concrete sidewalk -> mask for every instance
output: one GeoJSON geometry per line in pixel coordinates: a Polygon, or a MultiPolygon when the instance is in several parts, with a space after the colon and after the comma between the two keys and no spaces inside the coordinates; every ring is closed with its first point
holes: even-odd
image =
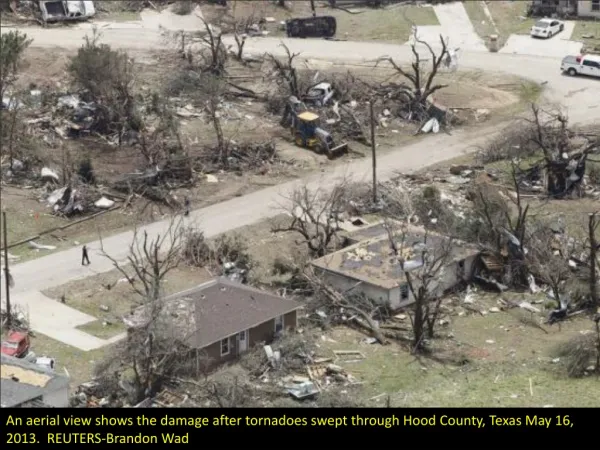
{"type": "MultiPolygon", "coordinates": [[[[430,44],[439,42],[440,34],[447,40],[449,48],[459,48],[463,51],[478,52],[486,52],[488,51],[483,41],[476,32],[464,7],[463,2],[456,2],[447,4],[435,5],[433,7],[440,25],[434,26],[417,26],[417,38],[430,44]]],[[[407,44],[413,43],[412,37],[407,44]]]]}

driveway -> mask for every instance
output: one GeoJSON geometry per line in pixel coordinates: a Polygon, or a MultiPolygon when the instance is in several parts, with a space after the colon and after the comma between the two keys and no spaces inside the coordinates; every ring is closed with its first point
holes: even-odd
{"type": "MultiPolygon", "coordinates": [[[[418,38],[429,43],[438,42],[440,34],[448,41],[449,48],[459,48],[463,51],[479,51],[484,52],[488,51],[482,39],[477,35],[465,9],[462,2],[445,4],[432,6],[438,18],[440,25],[436,26],[419,26],[417,29],[418,38]]],[[[412,44],[412,38],[407,44],[412,44]]]]}
{"type": "Polygon", "coordinates": [[[560,33],[548,39],[534,38],[527,35],[510,35],[505,45],[500,51],[500,53],[509,53],[517,55],[530,55],[560,58],[569,55],[575,55],[580,53],[583,43],[570,40],[572,34],[575,27],[575,22],[568,20],[565,24],[565,29],[560,33]]]}
{"type": "MultiPolygon", "coordinates": [[[[85,338],[75,327],[92,319],[56,301],[39,294],[42,290],[111,270],[112,266],[109,261],[99,256],[99,241],[88,245],[91,251],[92,265],[86,268],[80,265],[80,248],[75,248],[56,253],[11,267],[16,286],[11,291],[12,302],[29,310],[31,327],[52,338],[83,350],[89,350],[108,343],[90,336],[85,338]]],[[[600,84],[596,80],[562,77],[558,69],[561,59],[483,52],[461,51],[460,65],[464,68],[507,73],[546,82],[546,96],[548,100],[564,103],[572,122],[599,122],[600,110],[597,100],[600,96],[600,84]]],[[[197,222],[208,237],[227,232],[277,214],[276,204],[284,193],[296,186],[306,182],[312,187],[331,187],[341,176],[349,175],[356,180],[369,180],[372,162],[366,159],[333,168],[327,173],[265,189],[193,212],[187,220],[197,222]]],[[[409,62],[412,56],[409,47],[399,45],[357,42],[257,38],[246,41],[247,54],[271,53],[283,56],[282,41],[294,52],[301,52],[301,58],[332,63],[336,61],[360,62],[371,61],[382,55],[392,56],[399,62],[409,62]]],[[[379,159],[379,180],[387,180],[397,172],[411,172],[474,150],[494,133],[495,128],[484,128],[469,132],[462,130],[451,135],[441,134],[432,136],[412,145],[397,148],[379,159]]],[[[102,41],[115,47],[128,49],[134,53],[158,48],[162,37],[153,29],[111,29],[103,30],[102,41]]],[[[75,49],[80,46],[86,30],[72,28],[56,30],[30,28],[22,30],[35,40],[32,45],[50,48],[55,46],[75,49]]],[[[131,231],[104,239],[105,250],[118,260],[125,260],[133,235],[131,231]]],[[[168,223],[163,220],[144,227],[151,237],[166,230],[168,223]]]]}

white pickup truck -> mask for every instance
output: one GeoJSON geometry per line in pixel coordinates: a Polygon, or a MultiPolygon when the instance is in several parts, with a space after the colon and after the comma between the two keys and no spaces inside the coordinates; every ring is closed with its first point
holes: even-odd
{"type": "Polygon", "coordinates": [[[582,56],[567,56],[562,60],[561,67],[561,72],[565,72],[571,76],[584,75],[600,78],[600,56],[594,55],[584,55],[582,56]]]}

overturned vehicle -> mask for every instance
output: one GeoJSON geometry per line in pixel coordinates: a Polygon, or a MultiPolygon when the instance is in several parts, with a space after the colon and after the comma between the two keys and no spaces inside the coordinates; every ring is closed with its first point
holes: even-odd
{"type": "Polygon", "coordinates": [[[39,1],[39,5],[43,22],[53,22],[73,20],[83,20],[91,17],[95,15],[95,7],[93,1],[39,1]]]}

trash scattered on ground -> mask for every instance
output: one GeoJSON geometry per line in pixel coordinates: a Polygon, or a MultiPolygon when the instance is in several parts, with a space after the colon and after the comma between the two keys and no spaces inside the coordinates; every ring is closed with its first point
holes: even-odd
{"type": "Polygon", "coordinates": [[[30,248],[37,250],[54,250],[57,248],[56,246],[48,245],[37,244],[35,241],[29,241],[28,245],[29,243],[30,248]]]}

